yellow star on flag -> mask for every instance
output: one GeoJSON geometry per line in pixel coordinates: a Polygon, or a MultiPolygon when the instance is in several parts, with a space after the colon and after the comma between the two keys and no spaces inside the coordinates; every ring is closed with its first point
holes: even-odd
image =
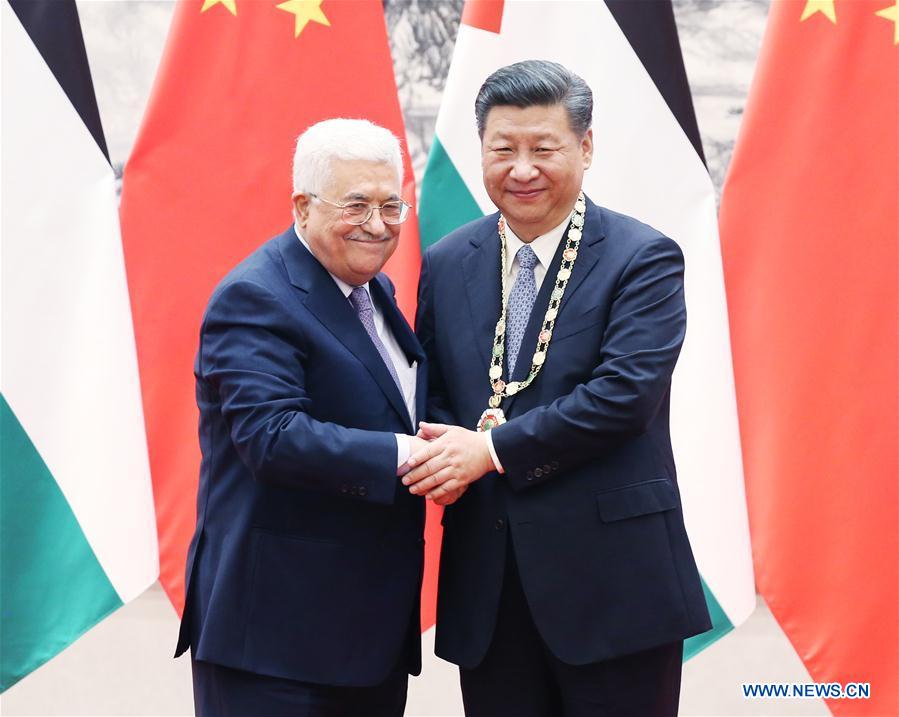
{"type": "Polygon", "coordinates": [[[807,0],[800,21],[804,21],[813,15],[819,12],[823,14],[834,24],[836,24],[835,0],[807,0]]]}
{"type": "Polygon", "coordinates": [[[899,45],[899,0],[895,0],[894,4],[875,13],[878,16],[889,20],[894,23],[894,44],[899,45]]]}
{"type": "Polygon", "coordinates": [[[236,0],[205,0],[201,9],[201,13],[216,5],[220,4],[227,8],[230,13],[235,16],[237,15],[236,0]]]}
{"type": "Polygon", "coordinates": [[[276,6],[277,8],[291,13],[295,15],[295,37],[298,37],[310,20],[330,27],[330,22],[321,9],[322,0],[288,0],[276,6]]]}

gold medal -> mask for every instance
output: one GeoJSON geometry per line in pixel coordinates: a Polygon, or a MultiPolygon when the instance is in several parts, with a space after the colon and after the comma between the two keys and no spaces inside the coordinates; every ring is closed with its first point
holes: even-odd
{"type": "Polygon", "coordinates": [[[502,409],[498,408],[489,408],[483,412],[477,424],[476,429],[479,432],[486,432],[506,422],[502,409]]]}

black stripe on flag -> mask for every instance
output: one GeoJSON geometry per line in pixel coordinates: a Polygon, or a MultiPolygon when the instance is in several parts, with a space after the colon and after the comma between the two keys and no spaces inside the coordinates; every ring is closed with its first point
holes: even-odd
{"type": "Polygon", "coordinates": [[[75,0],[7,0],[34,44],[94,138],[105,157],[109,160],[109,154],[100,118],[75,0]]]}
{"type": "Polygon", "coordinates": [[[705,165],[705,159],[678,37],[676,22],[670,0],[605,0],[610,11],[684,132],[705,165]]]}

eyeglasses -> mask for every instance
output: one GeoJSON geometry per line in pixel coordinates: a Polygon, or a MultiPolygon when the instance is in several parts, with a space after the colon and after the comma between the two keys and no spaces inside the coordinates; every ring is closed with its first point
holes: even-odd
{"type": "Polygon", "coordinates": [[[338,203],[327,200],[311,192],[309,196],[332,206],[342,209],[342,220],[351,225],[362,225],[369,221],[375,209],[379,211],[382,221],[386,224],[396,225],[404,222],[408,216],[410,205],[402,200],[395,200],[386,202],[380,205],[371,205],[364,202],[338,203]]]}

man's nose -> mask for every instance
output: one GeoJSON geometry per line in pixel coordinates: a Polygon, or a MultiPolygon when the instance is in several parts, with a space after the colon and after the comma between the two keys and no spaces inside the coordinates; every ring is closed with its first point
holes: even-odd
{"type": "Polygon", "coordinates": [[[529,157],[525,156],[519,156],[514,160],[510,173],[511,178],[517,181],[526,182],[534,179],[539,173],[536,167],[529,157]]]}
{"type": "Polygon", "coordinates": [[[383,220],[381,214],[381,209],[378,207],[374,207],[371,215],[364,225],[369,233],[376,236],[382,236],[386,233],[387,229],[386,225],[383,220]]]}

